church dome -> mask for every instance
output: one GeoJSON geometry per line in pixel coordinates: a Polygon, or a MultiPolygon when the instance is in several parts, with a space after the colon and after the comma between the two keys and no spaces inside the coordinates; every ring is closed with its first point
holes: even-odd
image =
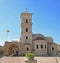
{"type": "Polygon", "coordinates": [[[46,40],[46,37],[44,35],[40,34],[33,34],[33,41],[36,40],[46,40]]]}

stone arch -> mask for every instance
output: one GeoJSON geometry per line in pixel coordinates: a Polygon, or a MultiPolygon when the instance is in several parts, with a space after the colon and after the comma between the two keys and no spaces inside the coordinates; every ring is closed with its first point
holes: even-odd
{"type": "Polygon", "coordinates": [[[13,52],[14,54],[15,49],[17,52],[19,48],[18,47],[16,44],[12,44],[9,46],[8,53],[10,56],[13,52]]]}

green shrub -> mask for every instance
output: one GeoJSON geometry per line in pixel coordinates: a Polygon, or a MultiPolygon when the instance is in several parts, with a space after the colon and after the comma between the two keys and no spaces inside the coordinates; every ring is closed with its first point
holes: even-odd
{"type": "Polygon", "coordinates": [[[31,53],[26,53],[26,58],[27,56],[28,60],[33,60],[35,56],[35,54],[31,53]]]}

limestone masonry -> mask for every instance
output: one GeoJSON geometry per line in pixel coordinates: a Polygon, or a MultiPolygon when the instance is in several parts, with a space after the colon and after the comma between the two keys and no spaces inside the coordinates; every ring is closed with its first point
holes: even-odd
{"type": "Polygon", "coordinates": [[[17,55],[15,56],[21,55],[21,56],[26,54],[27,52],[31,52],[36,54],[38,56],[59,56],[60,54],[60,45],[56,44],[53,40],[52,37],[47,37],[41,34],[32,34],[32,13],[30,13],[26,11],[22,13],[21,14],[20,18],[21,16],[21,36],[19,42],[17,41],[11,41],[13,42],[6,41],[4,46],[0,46],[0,53],[1,55],[10,56],[14,56],[17,55]]]}

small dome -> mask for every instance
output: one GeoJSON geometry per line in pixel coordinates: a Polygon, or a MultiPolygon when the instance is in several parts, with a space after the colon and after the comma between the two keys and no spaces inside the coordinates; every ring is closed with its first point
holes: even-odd
{"type": "Polygon", "coordinates": [[[39,36],[40,37],[37,37],[33,40],[46,40],[44,38],[39,36]]]}
{"type": "Polygon", "coordinates": [[[33,40],[46,40],[46,37],[44,35],[40,34],[33,34],[33,40]]]}

